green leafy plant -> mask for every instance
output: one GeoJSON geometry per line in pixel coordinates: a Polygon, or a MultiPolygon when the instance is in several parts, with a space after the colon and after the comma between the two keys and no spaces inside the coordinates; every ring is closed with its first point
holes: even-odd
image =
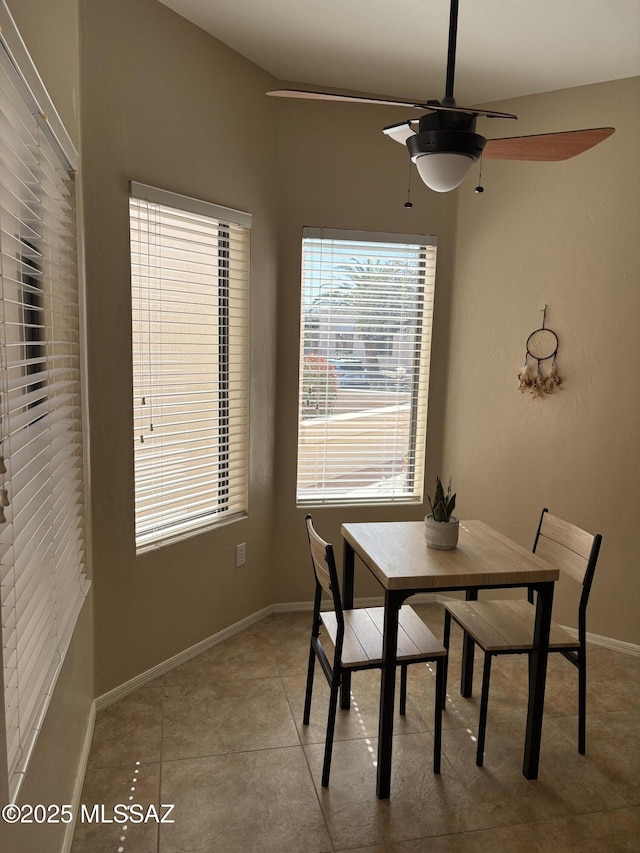
{"type": "Polygon", "coordinates": [[[436,484],[435,493],[433,501],[428,494],[428,500],[431,511],[431,516],[435,521],[444,522],[449,522],[455,507],[456,498],[456,494],[451,494],[451,481],[449,482],[446,494],[439,477],[436,477],[436,484]]]}

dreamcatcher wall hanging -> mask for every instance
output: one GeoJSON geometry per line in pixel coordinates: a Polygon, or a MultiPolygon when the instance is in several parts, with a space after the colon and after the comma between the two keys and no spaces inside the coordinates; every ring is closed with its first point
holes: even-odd
{"type": "Polygon", "coordinates": [[[523,365],[518,377],[520,381],[519,390],[523,393],[528,389],[534,399],[542,395],[549,395],[558,389],[562,381],[557,370],[558,338],[555,332],[545,326],[547,306],[543,308],[543,322],[541,327],[530,334],[526,343],[526,352],[523,365]],[[543,373],[542,365],[546,362],[551,362],[547,372],[543,373]],[[533,366],[536,361],[538,366],[533,366]]]}

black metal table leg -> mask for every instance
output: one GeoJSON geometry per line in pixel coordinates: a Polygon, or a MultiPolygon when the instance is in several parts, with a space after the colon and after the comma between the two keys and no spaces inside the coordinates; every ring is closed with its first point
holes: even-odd
{"type": "MultiPolygon", "coordinates": [[[[354,598],[354,573],[355,555],[352,546],[344,539],[343,558],[343,575],[342,598],[344,609],[352,609],[354,598]]],[[[340,708],[349,710],[350,704],[351,671],[344,671],[342,677],[340,699],[340,708]]]]}
{"type": "Polygon", "coordinates": [[[390,794],[394,705],[397,655],[398,620],[401,604],[407,593],[385,590],[385,599],[384,635],[382,657],[384,663],[382,668],[379,725],[377,783],[377,796],[381,799],[389,798],[390,794]]]}
{"type": "MultiPolygon", "coordinates": [[[[472,694],[475,645],[465,631],[463,639],[462,659],[460,693],[464,697],[470,697],[472,694]]],[[[474,601],[478,599],[478,588],[471,588],[466,590],[466,595],[465,597],[467,601],[474,601]]]]}
{"type": "Polygon", "coordinates": [[[528,780],[537,779],[541,739],[550,627],[554,588],[554,582],[546,582],[533,585],[538,594],[537,598],[533,644],[530,661],[529,674],[529,696],[523,768],[523,774],[528,780]]]}

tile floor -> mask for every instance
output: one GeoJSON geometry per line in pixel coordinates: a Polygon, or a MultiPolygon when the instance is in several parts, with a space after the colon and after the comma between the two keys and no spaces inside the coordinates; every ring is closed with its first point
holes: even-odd
{"type": "MultiPolygon", "coordinates": [[[[105,804],[108,814],[114,803],[136,803],[143,807],[173,804],[173,824],[77,824],[71,853],[319,853],[350,850],[354,853],[443,853],[487,851],[598,851],[640,851],[640,658],[593,647],[589,658],[587,756],[577,755],[577,671],[558,654],[550,658],[539,780],[527,782],[521,773],[526,701],[526,657],[497,658],[492,677],[484,768],[476,768],[474,735],[478,716],[478,682],[472,699],[462,699],[458,692],[460,633],[453,628],[447,711],[444,715],[442,775],[431,773],[434,675],[430,666],[410,667],[407,716],[396,719],[391,800],[379,801],[375,795],[375,760],[379,672],[363,672],[353,676],[353,703],[350,712],[339,712],[330,787],[322,790],[320,783],[328,689],[318,667],[310,727],[301,726],[311,613],[275,614],[98,713],[83,794],[83,804],[105,804]]],[[[443,610],[436,603],[415,606],[434,632],[441,636],[443,610]]]]}

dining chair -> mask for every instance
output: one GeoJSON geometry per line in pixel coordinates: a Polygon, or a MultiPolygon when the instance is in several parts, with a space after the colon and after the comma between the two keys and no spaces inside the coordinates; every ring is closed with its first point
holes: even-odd
{"type": "MultiPolygon", "coordinates": [[[[382,656],[384,613],[384,607],[343,609],[333,548],[331,544],[322,539],[314,529],[311,515],[306,515],[306,526],[315,580],[315,590],[308,670],[303,720],[304,725],[309,725],[315,665],[317,658],[330,686],[330,696],[322,777],[322,787],[328,787],[339,689],[345,672],[382,668],[382,656]],[[332,655],[322,645],[322,626],[333,647],[332,655]],[[329,595],[334,609],[321,611],[323,594],[329,595]]],[[[399,615],[397,661],[401,669],[399,710],[402,715],[406,714],[407,669],[410,664],[436,662],[436,671],[433,771],[439,774],[441,762],[442,712],[444,701],[444,663],[446,652],[444,647],[410,606],[402,605],[399,615]]]]}
{"type": "MultiPolygon", "coordinates": [[[[551,514],[544,508],[541,515],[532,551],[559,569],[563,573],[581,585],[578,609],[578,638],[552,621],[549,642],[549,653],[559,652],[578,669],[578,752],[584,755],[586,748],[586,610],[602,538],[600,534],[593,535],[551,514]]],[[[484,662],[477,745],[476,764],[481,767],[483,763],[491,664],[493,656],[511,654],[528,654],[530,665],[535,615],[533,590],[529,587],[527,600],[450,601],[445,604],[444,645],[449,650],[451,619],[455,621],[470,639],[484,651],[484,662]]],[[[446,692],[447,663],[445,659],[445,702],[446,692]]]]}

